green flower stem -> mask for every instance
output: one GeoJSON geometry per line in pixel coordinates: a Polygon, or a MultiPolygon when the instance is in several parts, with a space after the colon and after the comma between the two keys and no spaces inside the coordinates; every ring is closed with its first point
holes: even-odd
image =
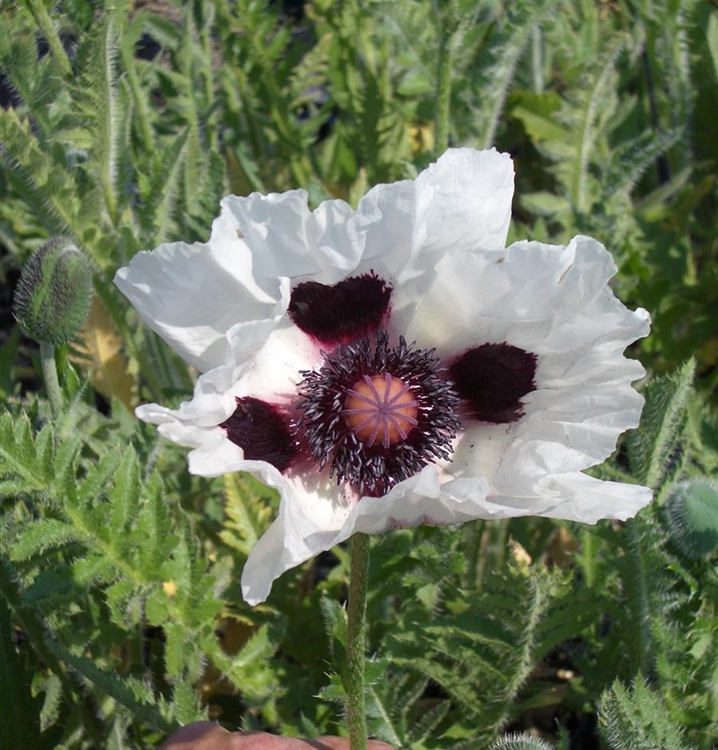
{"type": "Polygon", "coordinates": [[[443,32],[440,44],[436,96],[435,135],[435,148],[438,155],[442,154],[448,149],[449,137],[450,105],[451,87],[452,58],[451,54],[452,46],[452,38],[450,34],[443,32]]]}
{"type": "Polygon", "coordinates": [[[643,553],[641,536],[638,529],[640,519],[632,518],[627,521],[624,528],[627,538],[627,542],[625,547],[630,564],[629,573],[624,579],[624,583],[626,590],[626,599],[632,611],[631,621],[636,628],[635,637],[636,647],[632,649],[635,671],[640,671],[644,677],[652,677],[655,670],[655,659],[652,627],[651,626],[651,611],[648,591],[646,561],[643,553]]]}
{"type": "Polygon", "coordinates": [[[367,750],[367,735],[364,684],[366,635],[366,606],[369,557],[369,536],[357,532],[351,539],[351,565],[349,589],[347,646],[347,691],[348,695],[347,712],[351,750],[367,750]]]}
{"type": "Polygon", "coordinates": [[[475,521],[475,522],[464,524],[463,531],[464,543],[464,547],[466,551],[466,565],[465,584],[468,589],[475,589],[479,580],[479,562],[481,555],[482,540],[484,532],[484,521],[475,521]]]}
{"type": "Polygon", "coordinates": [[[50,403],[53,416],[55,418],[61,413],[63,402],[63,397],[59,382],[55,357],[55,346],[46,342],[40,342],[40,353],[43,376],[46,390],[50,403]]]}
{"type": "Polygon", "coordinates": [[[586,587],[590,589],[594,588],[598,579],[597,562],[598,543],[596,537],[593,532],[584,528],[581,532],[581,547],[580,562],[586,587]]]}

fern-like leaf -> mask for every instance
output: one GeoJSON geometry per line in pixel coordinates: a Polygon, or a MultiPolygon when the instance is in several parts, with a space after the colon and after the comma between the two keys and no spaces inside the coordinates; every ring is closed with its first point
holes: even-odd
{"type": "Polygon", "coordinates": [[[28,416],[24,412],[17,417],[8,412],[0,414],[0,489],[3,495],[20,495],[28,493],[50,492],[54,484],[65,476],[70,459],[79,449],[81,442],[80,438],[70,439],[62,454],[62,472],[59,477],[55,470],[54,432],[52,425],[46,423],[35,436],[28,416]]]}
{"type": "Polygon", "coordinates": [[[646,400],[639,428],[627,436],[626,444],[630,465],[634,476],[638,482],[655,489],[659,487],[663,479],[674,469],[672,455],[686,423],[687,409],[696,364],[691,360],[673,375],[658,378],[647,386],[644,392],[646,400]]]}
{"type": "Polygon", "coordinates": [[[560,3],[555,0],[543,0],[538,3],[517,3],[504,22],[505,26],[493,41],[489,55],[491,62],[484,67],[484,73],[481,78],[481,109],[478,115],[478,132],[477,143],[480,148],[489,148],[494,144],[499,121],[503,112],[509,89],[514,79],[518,63],[525,51],[536,29],[555,12],[560,3]]]}
{"type": "Polygon", "coordinates": [[[651,690],[640,677],[635,683],[632,690],[628,690],[620,681],[616,681],[603,695],[600,716],[601,733],[612,750],[687,750],[687,746],[683,743],[679,729],[671,719],[658,695],[651,690]]]}

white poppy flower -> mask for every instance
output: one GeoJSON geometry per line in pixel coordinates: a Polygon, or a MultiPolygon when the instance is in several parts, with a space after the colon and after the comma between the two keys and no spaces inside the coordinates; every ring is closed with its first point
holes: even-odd
{"type": "Polygon", "coordinates": [[[594,238],[576,237],[565,247],[521,241],[505,249],[513,188],[511,158],[494,150],[451,149],[415,179],[372,188],[354,211],[343,201],[327,201],[310,212],[305,191],[224,198],[208,244],[166,244],[136,257],[114,280],[148,324],[201,373],[192,399],[175,410],[154,404],[138,407],[139,418],[158,425],[161,435],[189,448],[189,471],[206,477],[247,470],[281,493],[279,516],[251,552],[242,577],[244,599],[253,604],[264,600],[278,575],[359,532],[377,533],[396,527],[531,515],[594,522],[602,518],[627,519],[651,500],[648,488],[596,480],[581,472],[610,456],[622,431],[637,426],[643,401],[630,384],[645,375],[641,364],[622,355],[626,346],[649,332],[646,310],[628,311],[607,286],[616,269],[609,254],[594,238]]]}

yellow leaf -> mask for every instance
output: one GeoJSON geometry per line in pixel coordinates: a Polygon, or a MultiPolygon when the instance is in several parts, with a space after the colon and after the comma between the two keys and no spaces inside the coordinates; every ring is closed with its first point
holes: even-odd
{"type": "Polygon", "coordinates": [[[136,404],[137,383],[133,375],[128,372],[128,363],[122,351],[122,341],[115,329],[108,314],[97,297],[93,297],[89,314],[81,334],[73,344],[72,360],[83,367],[90,369],[90,381],[94,389],[108,399],[118,398],[129,410],[136,404]]]}
{"type": "Polygon", "coordinates": [[[411,145],[411,150],[414,155],[421,153],[429,153],[433,152],[435,146],[434,123],[425,123],[420,125],[410,126],[409,131],[409,137],[411,145]]]}

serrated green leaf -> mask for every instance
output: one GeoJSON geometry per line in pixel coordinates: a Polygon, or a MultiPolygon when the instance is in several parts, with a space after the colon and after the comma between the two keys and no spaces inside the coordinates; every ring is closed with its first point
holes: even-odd
{"type": "Polygon", "coordinates": [[[206,718],[206,713],[201,707],[199,697],[191,685],[184,681],[180,681],[175,685],[173,693],[172,711],[176,720],[182,725],[201,720],[206,718]]]}
{"type": "Polygon", "coordinates": [[[571,209],[571,204],[566,198],[543,191],[539,192],[521,194],[520,201],[522,206],[532,213],[538,216],[553,217],[558,215],[571,209]]]}
{"type": "Polygon", "coordinates": [[[666,707],[657,693],[653,692],[640,676],[630,691],[618,680],[603,694],[599,725],[601,734],[612,750],[686,750],[686,745],[682,742],[680,730],[667,714],[666,707]]]}
{"type": "Polygon", "coordinates": [[[148,596],[145,602],[145,615],[149,623],[154,626],[160,626],[166,621],[169,615],[168,608],[168,599],[166,594],[163,589],[157,588],[148,596]]]}
{"type": "Polygon", "coordinates": [[[80,538],[78,531],[71,524],[55,519],[38,519],[25,528],[11,548],[11,559],[15,561],[27,560],[37,555],[41,555],[50,549],[76,541],[80,538]]]}
{"type": "Polygon", "coordinates": [[[518,92],[512,96],[511,115],[520,120],[529,135],[534,142],[548,141],[564,141],[568,139],[565,129],[557,120],[556,115],[561,105],[560,97],[554,92],[547,92],[540,94],[534,94],[527,92],[518,92]]]}
{"type": "Polygon", "coordinates": [[[245,644],[237,654],[233,656],[233,660],[238,667],[246,666],[255,663],[259,662],[270,657],[275,653],[277,648],[276,635],[273,630],[269,625],[264,625],[248,639],[245,644]]]}
{"type": "Polygon", "coordinates": [[[257,492],[256,482],[246,474],[238,473],[225,474],[223,478],[226,498],[225,510],[227,517],[225,528],[220,534],[220,538],[229,546],[247,556],[252,548],[266,528],[270,513],[266,502],[257,492]]]}
{"type": "MultiPolygon", "coordinates": [[[[139,560],[139,567],[143,570],[159,572],[162,566],[167,563],[168,559],[178,543],[177,537],[172,534],[172,523],[165,504],[165,497],[162,482],[158,474],[153,474],[144,484],[142,500],[137,518],[136,528],[135,532],[140,542],[138,546],[139,560]]],[[[165,574],[166,579],[173,579],[182,589],[186,590],[185,586],[175,574],[165,574]]],[[[184,572],[179,570],[178,575],[184,572]]]]}
{"type": "Polygon", "coordinates": [[[183,624],[171,622],[164,625],[164,630],[166,639],[165,648],[165,667],[166,673],[169,678],[174,678],[181,674],[185,664],[188,660],[188,652],[195,647],[188,638],[188,634],[183,624]]]}
{"type": "Polygon", "coordinates": [[[77,656],[69,651],[66,647],[54,640],[48,640],[47,647],[55,656],[69,665],[84,680],[89,684],[102,691],[130,709],[137,718],[155,728],[166,732],[170,729],[170,725],[153,702],[151,695],[147,693],[142,701],[138,700],[134,690],[132,681],[124,680],[112,672],[104,671],[91,660],[77,656]]]}
{"type": "Polygon", "coordinates": [[[628,434],[626,444],[629,460],[633,474],[638,483],[657,489],[670,469],[670,457],[677,444],[685,424],[687,407],[695,371],[695,362],[691,360],[674,374],[658,378],[646,386],[644,393],[646,400],[639,428],[628,434]]]}
{"type": "Polygon", "coordinates": [[[111,561],[103,557],[95,556],[81,557],[73,562],[73,574],[76,581],[79,585],[88,587],[98,581],[112,581],[116,576],[116,567],[111,561]]]}
{"type": "Polygon", "coordinates": [[[136,512],[140,491],[140,472],[136,454],[132,447],[128,446],[123,453],[121,463],[114,472],[114,484],[109,496],[111,507],[109,526],[112,534],[119,536],[136,512]]]}
{"type": "Polygon", "coordinates": [[[92,465],[83,480],[78,484],[74,476],[68,476],[68,483],[66,487],[67,499],[71,501],[74,506],[81,508],[92,506],[107,488],[121,463],[123,459],[123,453],[119,451],[112,451],[96,463],[92,465]]]}
{"type": "Polygon", "coordinates": [[[395,726],[392,717],[394,706],[384,702],[381,695],[371,685],[366,687],[366,708],[368,717],[370,717],[372,725],[378,724],[379,729],[372,727],[378,737],[396,747],[401,747],[402,743],[400,735],[395,726]]]}
{"type": "Polygon", "coordinates": [[[543,0],[537,3],[517,4],[513,6],[501,30],[492,41],[491,64],[484,66],[483,77],[483,98],[480,116],[476,125],[479,136],[478,141],[483,149],[493,145],[498,125],[509,91],[509,87],[514,79],[518,63],[521,58],[534,30],[553,12],[558,4],[555,0],[543,0]]]}
{"type": "Polygon", "coordinates": [[[72,571],[69,566],[59,565],[51,570],[45,570],[38,574],[30,585],[25,589],[23,594],[25,602],[32,606],[49,607],[58,606],[58,602],[71,597],[76,600],[81,594],[72,576],[72,571]]]}
{"type": "Polygon", "coordinates": [[[136,584],[129,580],[122,580],[111,583],[105,590],[105,597],[112,616],[112,620],[121,625],[128,626],[138,624],[142,618],[142,607],[143,599],[138,592],[136,584]]]}
{"type": "MultiPolygon", "coordinates": [[[[48,488],[50,477],[47,472],[47,457],[39,461],[29,419],[23,412],[16,419],[9,413],[0,414],[0,475],[9,476],[17,475],[25,482],[26,492],[44,490],[48,488]]],[[[48,449],[51,433],[51,427],[47,424],[42,431],[43,435],[41,448],[45,454],[48,449]]]]}
{"type": "Polygon", "coordinates": [[[14,108],[0,108],[0,130],[3,134],[3,159],[9,166],[14,185],[28,204],[33,206],[48,234],[61,235],[74,235],[78,202],[73,180],[66,167],[45,150],[32,130],[30,120],[21,120],[14,108]]]}
{"type": "Polygon", "coordinates": [[[58,676],[51,673],[43,678],[41,689],[45,693],[45,697],[40,715],[40,727],[42,732],[46,732],[48,728],[55,725],[60,715],[62,692],[62,683],[58,676]]]}

